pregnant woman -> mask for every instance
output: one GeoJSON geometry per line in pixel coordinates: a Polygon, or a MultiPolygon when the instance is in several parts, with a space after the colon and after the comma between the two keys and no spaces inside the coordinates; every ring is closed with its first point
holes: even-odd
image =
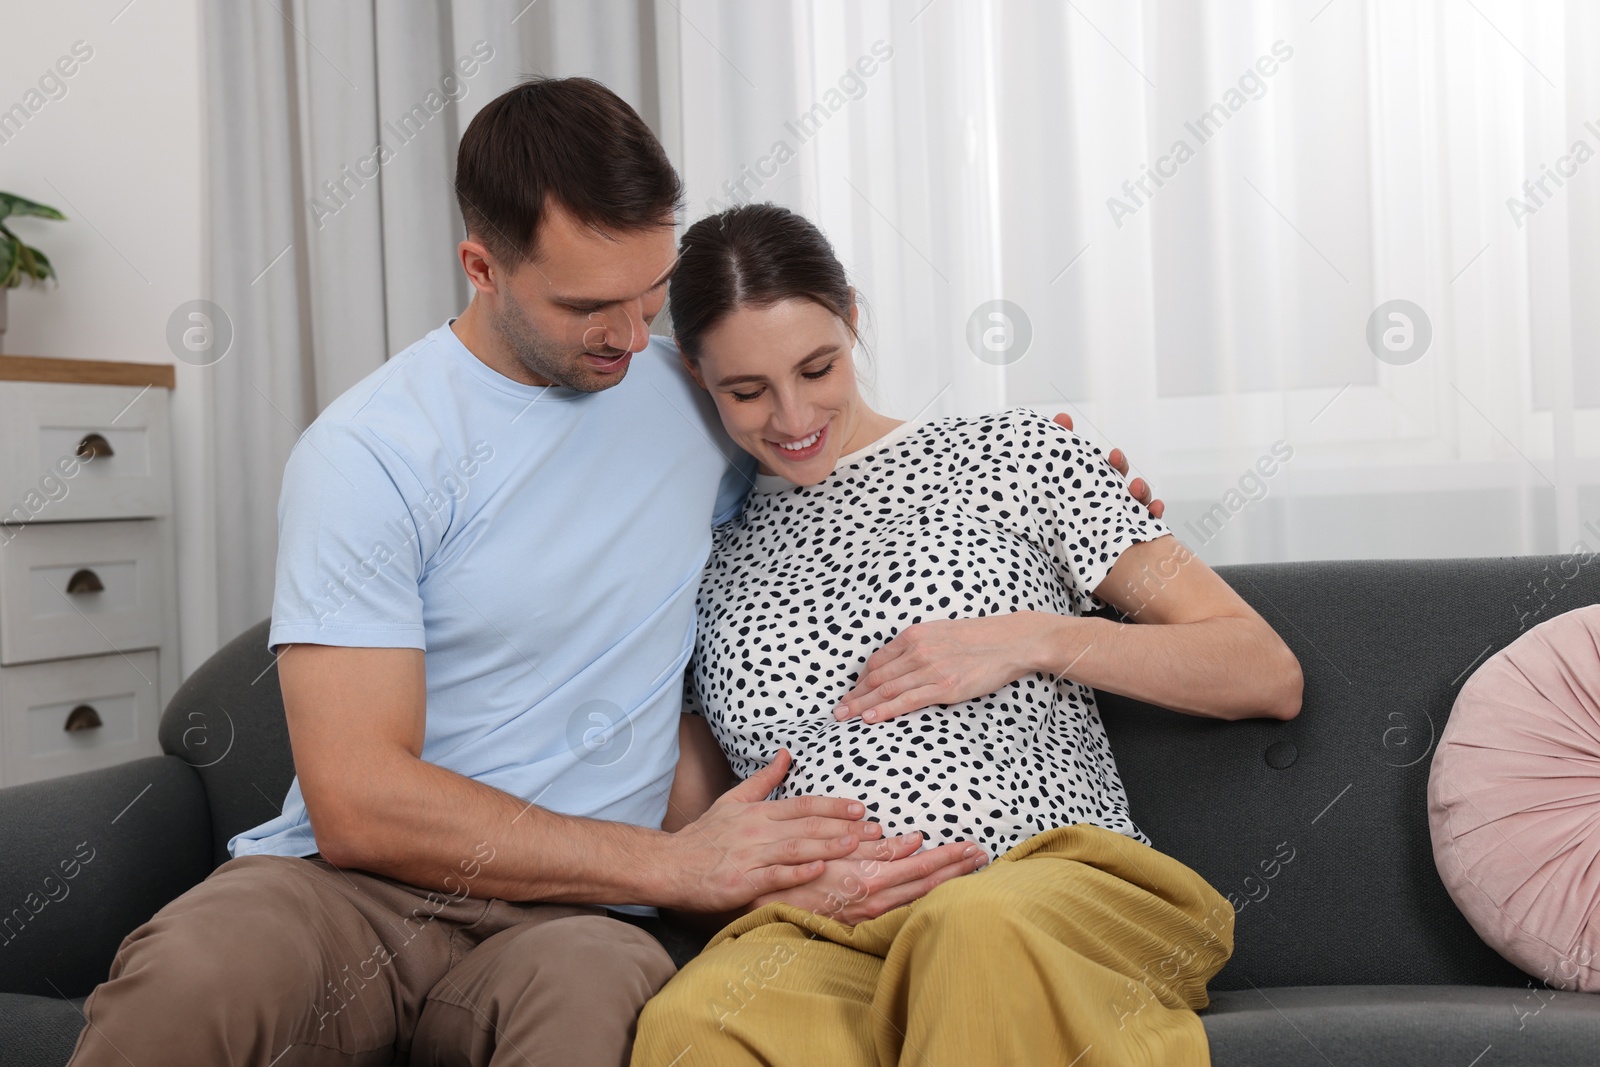
{"type": "Polygon", "coordinates": [[[1207,1005],[1206,984],[1232,953],[1233,908],[1195,872],[1155,849],[1133,820],[1092,695],[1095,687],[1201,716],[1291,718],[1300,710],[1301,674],[1294,656],[1263,620],[1133,498],[1099,449],[1029,410],[905,423],[872,411],[859,393],[852,356],[858,315],[853,289],[825,237],[802,217],[772,205],[748,205],[697,222],[685,235],[670,294],[672,319],[688,372],[711,393],[730,436],[761,463],[742,514],[718,528],[697,601],[698,635],[668,830],[698,818],[729,785],[777,761],[788,772],[777,794],[858,797],[887,836],[819,869],[816,882],[761,900],[734,917],[642,1013],[633,1063],[650,1067],[742,1064],[1208,1064],[1206,1037],[1195,1010],[1207,1005]],[[1109,603],[1133,622],[1084,616],[1109,603]]]}

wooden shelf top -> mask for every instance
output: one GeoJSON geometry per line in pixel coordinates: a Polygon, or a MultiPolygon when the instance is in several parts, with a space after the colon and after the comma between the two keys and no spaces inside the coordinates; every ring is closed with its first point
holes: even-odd
{"type": "Polygon", "coordinates": [[[173,389],[175,385],[175,370],[171,364],[157,364],[6,355],[0,355],[0,381],[60,382],[64,383],[145,386],[173,389]]]}

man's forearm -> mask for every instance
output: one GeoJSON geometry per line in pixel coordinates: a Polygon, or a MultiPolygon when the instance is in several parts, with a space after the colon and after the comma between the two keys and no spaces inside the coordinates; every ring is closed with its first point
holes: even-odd
{"type": "Polygon", "coordinates": [[[369,780],[348,794],[361,797],[360,810],[348,812],[316,837],[326,859],[340,866],[355,867],[456,896],[581,903],[674,905],[683,902],[671,858],[671,836],[662,831],[553,813],[449,770],[398,751],[373,760],[363,771],[369,780]]]}
{"type": "Polygon", "coordinates": [[[1290,718],[1299,712],[1303,680],[1297,659],[1267,627],[1251,619],[1223,615],[1193,623],[1151,624],[1121,623],[1103,619],[1037,613],[1038,637],[1033,658],[1036,669],[1063,676],[1091,687],[1179,711],[1227,719],[1260,716],[1290,718]]]}

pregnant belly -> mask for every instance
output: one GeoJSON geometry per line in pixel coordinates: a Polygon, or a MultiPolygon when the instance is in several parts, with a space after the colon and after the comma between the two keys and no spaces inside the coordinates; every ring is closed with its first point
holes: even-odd
{"type": "Polygon", "coordinates": [[[1118,807],[1071,753],[1073,738],[1050,722],[1028,722],[992,699],[928,710],[877,724],[866,724],[857,719],[835,722],[830,715],[786,730],[762,730],[762,762],[780,747],[788,748],[795,762],[777,796],[821,795],[857,799],[866,804],[869,818],[881,823],[887,836],[922,831],[928,847],[964,839],[978,843],[994,858],[1042,830],[1079,821],[1114,822],[1118,820],[1083,816],[1118,807]]]}

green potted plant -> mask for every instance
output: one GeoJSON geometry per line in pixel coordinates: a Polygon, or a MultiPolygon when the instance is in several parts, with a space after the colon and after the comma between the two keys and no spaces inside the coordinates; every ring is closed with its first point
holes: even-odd
{"type": "Polygon", "coordinates": [[[9,193],[0,192],[0,351],[3,351],[3,338],[7,325],[7,293],[25,282],[41,283],[47,279],[56,277],[53,267],[43,252],[24,243],[5,223],[8,218],[29,216],[62,221],[66,217],[56,209],[9,193]]]}

